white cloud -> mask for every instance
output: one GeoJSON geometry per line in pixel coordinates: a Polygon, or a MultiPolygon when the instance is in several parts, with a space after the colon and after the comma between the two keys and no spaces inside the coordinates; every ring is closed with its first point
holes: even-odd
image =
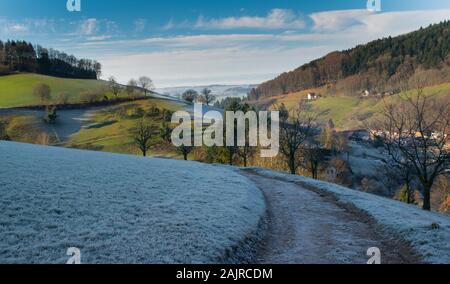
{"type": "Polygon", "coordinates": [[[41,34],[48,34],[56,32],[55,25],[55,20],[43,19],[25,19],[21,21],[17,21],[9,20],[5,18],[0,18],[0,32],[5,35],[10,36],[14,36],[18,34],[22,35],[41,34]]]}
{"type": "MultiPolygon", "coordinates": [[[[265,17],[255,16],[250,16],[232,17],[213,19],[207,19],[202,16],[200,16],[194,26],[196,28],[219,29],[233,29],[242,28],[265,29],[301,29],[305,27],[305,22],[291,10],[283,9],[272,9],[265,17]]],[[[173,20],[171,27],[174,27],[173,20]]]]}
{"type": "Polygon", "coordinates": [[[342,30],[349,27],[357,24],[361,24],[364,19],[372,14],[372,12],[365,10],[341,10],[339,11],[330,11],[314,13],[309,15],[313,22],[313,31],[323,32],[324,31],[337,31],[342,30]]]}
{"type": "Polygon", "coordinates": [[[93,35],[98,29],[98,20],[94,18],[90,18],[82,21],[79,23],[78,32],[79,35],[93,35]]]}
{"type": "Polygon", "coordinates": [[[9,31],[15,33],[19,33],[28,32],[29,30],[28,26],[27,26],[23,24],[14,24],[10,26],[9,27],[9,31]]]}
{"type": "Polygon", "coordinates": [[[102,41],[107,40],[112,38],[112,36],[107,36],[103,35],[105,36],[92,36],[87,38],[88,41],[102,41]]]}
{"type": "Polygon", "coordinates": [[[344,35],[348,32],[362,35],[366,34],[373,35],[395,35],[415,30],[422,26],[426,26],[430,24],[450,19],[450,10],[440,9],[442,10],[429,10],[411,11],[389,12],[378,13],[365,10],[345,10],[314,13],[309,16],[313,22],[313,32],[323,33],[330,32],[334,33],[337,32],[344,35]]]}
{"type": "MultiPolygon", "coordinates": [[[[203,30],[204,34],[165,36],[135,39],[118,40],[121,34],[116,24],[106,19],[90,19],[70,23],[73,31],[78,31],[70,37],[71,41],[65,42],[63,37],[57,41],[53,41],[50,46],[82,56],[99,60],[103,64],[105,76],[115,75],[121,82],[126,82],[132,77],[147,75],[152,77],[158,87],[178,85],[190,85],[220,83],[258,83],[271,78],[282,72],[291,70],[311,60],[322,56],[331,51],[345,49],[383,37],[394,36],[416,30],[423,26],[449,19],[450,10],[407,11],[374,13],[364,10],[331,11],[311,14],[307,20],[312,23],[311,30],[299,29],[305,25],[303,20],[291,11],[278,9],[271,12],[265,17],[237,17],[217,19],[201,19],[195,23],[181,22],[176,24],[172,18],[164,28],[171,29],[178,27],[190,28],[193,33],[203,30]],[[258,29],[259,33],[255,31],[249,34],[238,33],[232,29],[249,28],[258,29]],[[223,30],[212,34],[206,34],[206,25],[213,29],[223,30]]],[[[26,25],[29,34],[37,30],[51,30],[52,25],[55,29],[68,28],[59,22],[42,21],[38,23],[22,21],[11,22],[0,18],[0,32],[15,25],[26,25]]]]}
{"type": "Polygon", "coordinates": [[[103,65],[105,78],[113,74],[122,82],[127,82],[130,78],[148,75],[154,80],[157,87],[165,87],[177,85],[191,85],[214,84],[259,83],[263,80],[271,79],[277,74],[297,67],[301,60],[311,60],[328,51],[328,47],[319,46],[289,49],[273,47],[265,49],[253,47],[236,46],[224,48],[179,50],[140,53],[122,56],[107,56],[98,58],[103,65]]]}

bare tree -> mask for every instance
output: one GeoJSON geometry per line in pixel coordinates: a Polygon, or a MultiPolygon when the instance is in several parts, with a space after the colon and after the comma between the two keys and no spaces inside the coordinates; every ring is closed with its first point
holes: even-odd
{"type": "Polygon", "coordinates": [[[46,104],[51,101],[52,97],[51,96],[51,88],[47,84],[39,83],[33,87],[33,95],[37,97],[40,101],[41,103],[46,104]]]}
{"type": "Polygon", "coordinates": [[[136,80],[132,79],[128,82],[128,83],[126,87],[126,91],[129,97],[132,97],[135,91],[138,84],[136,80]]]}
{"type": "Polygon", "coordinates": [[[59,93],[57,100],[59,104],[65,105],[68,104],[70,98],[68,94],[64,92],[60,92],[62,93],[59,93]]]}
{"type": "Polygon", "coordinates": [[[449,153],[446,148],[447,131],[450,126],[450,105],[441,101],[439,102],[430,96],[425,96],[422,89],[419,88],[416,94],[412,94],[402,97],[400,103],[394,104],[386,104],[383,114],[383,118],[379,123],[384,133],[382,139],[384,145],[392,160],[403,169],[410,167],[414,170],[414,174],[420,182],[422,186],[424,199],[423,206],[423,210],[431,210],[431,190],[436,179],[445,172],[449,164],[449,153]]]}
{"type": "Polygon", "coordinates": [[[294,108],[289,111],[287,111],[283,104],[278,110],[280,111],[280,151],[288,165],[291,174],[296,174],[297,170],[300,165],[298,158],[302,146],[308,138],[312,130],[312,124],[313,118],[306,115],[306,109],[301,103],[297,108],[294,108]]]}
{"type": "Polygon", "coordinates": [[[413,184],[415,177],[414,169],[413,165],[409,164],[408,161],[403,158],[399,158],[404,162],[402,164],[398,163],[393,159],[387,159],[383,160],[384,164],[385,164],[384,169],[386,176],[392,181],[398,184],[400,182],[403,187],[404,185],[405,193],[405,197],[404,201],[409,204],[414,204],[415,200],[413,184]]]}
{"type": "Polygon", "coordinates": [[[188,160],[188,156],[192,151],[195,148],[191,146],[187,146],[183,145],[177,148],[179,152],[183,155],[184,160],[186,161],[188,160]]]}
{"type": "Polygon", "coordinates": [[[201,91],[200,101],[205,104],[208,105],[209,105],[215,101],[216,99],[216,98],[213,94],[212,96],[212,91],[209,89],[206,88],[201,91]]]}
{"type": "Polygon", "coordinates": [[[325,150],[321,148],[320,144],[315,141],[307,141],[301,149],[300,151],[301,155],[300,162],[300,166],[311,173],[311,177],[314,179],[318,179],[319,169],[325,158],[325,150]]]}
{"type": "Polygon", "coordinates": [[[196,101],[198,97],[198,95],[197,91],[196,91],[192,89],[185,91],[182,95],[182,99],[190,103],[192,103],[196,101]]]}
{"type": "Polygon", "coordinates": [[[116,81],[115,77],[111,76],[109,79],[109,87],[114,96],[117,98],[120,92],[121,88],[120,84],[118,84],[117,79],[116,81]]]}
{"type": "Polygon", "coordinates": [[[244,164],[244,167],[247,167],[249,159],[253,157],[256,151],[256,149],[255,148],[250,146],[248,140],[247,138],[245,146],[241,147],[239,147],[238,152],[239,158],[240,156],[244,164]]]}
{"type": "Polygon", "coordinates": [[[147,92],[152,90],[154,89],[154,85],[152,79],[146,76],[141,76],[138,80],[138,85],[144,90],[145,94],[146,96],[147,94],[147,92]]]}
{"type": "Polygon", "coordinates": [[[137,145],[141,151],[144,157],[146,156],[152,145],[152,138],[158,133],[157,129],[148,122],[145,117],[142,117],[139,121],[137,126],[136,128],[133,132],[134,140],[137,145]]]}

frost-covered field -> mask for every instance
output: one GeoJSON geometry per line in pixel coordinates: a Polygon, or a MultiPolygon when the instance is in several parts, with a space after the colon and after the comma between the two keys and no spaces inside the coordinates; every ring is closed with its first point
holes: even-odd
{"type": "Polygon", "coordinates": [[[278,178],[292,182],[300,182],[305,183],[334,194],[340,201],[352,204],[370,215],[382,226],[388,230],[397,234],[410,242],[417,252],[421,254],[426,262],[444,264],[450,264],[450,217],[436,213],[423,211],[417,207],[389,199],[370,194],[349,189],[344,187],[299,176],[295,176],[263,169],[254,168],[253,170],[267,177],[278,178]],[[431,228],[433,223],[439,224],[439,228],[435,229],[431,228]]]}
{"type": "Polygon", "coordinates": [[[68,259],[66,252],[70,246],[81,249],[81,263],[203,263],[222,262],[231,249],[254,233],[265,210],[264,200],[260,191],[246,178],[227,168],[196,163],[157,159],[147,159],[130,156],[55,148],[5,142],[0,142],[0,263],[65,263],[68,259]]]}

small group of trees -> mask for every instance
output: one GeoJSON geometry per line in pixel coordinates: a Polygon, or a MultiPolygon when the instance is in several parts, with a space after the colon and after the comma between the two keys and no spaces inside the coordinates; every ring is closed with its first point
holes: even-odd
{"type": "MultiPolygon", "coordinates": [[[[131,134],[133,137],[135,144],[137,145],[143,156],[146,156],[148,152],[152,147],[155,143],[158,138],[165,142],[165,143],[170,142],[172,130],[170,124],[172,117],[173,111],[166,109],[161,109],[152,104],[147,111],[141,108],[134,109],[134,113],[133,118],[138,118],[137,123],[135,128],[131,130],[131,134]],[[162,124],[159,128],[153,121],[157,120],[162,120],[162,124]]],[[[187,161],[187,155],[189,152],[184,156],[187,161]]]]}
{"type": "Polygon", "coordinates": [[[123,86],[118,83],[117,79],[112,75],[108,80],[110,90],[113,95],[117,99],[121,92],[124,91],[129,97],[133,97],[137,93],[144,92],[145,96],[146,94],[154,89],[154,85],[152,79],[146,76],[141,76],[138,80],[130,79],[127,85],[123,86]]]}
{"type": "Polygon", "coordinates": [[[405,184],[406,201],[410,203],[414,202],[412,183],[416,180],[421,186],[423,197],[423,210],[431,210],[431,191],[436,181],[440,176],[444,175],[450,166],[450,155],[446,146],[450,124],[450,105],[448,101],[438,100],[432,97],[424,95],[423,90],[419,88],[416,93],[403,96],[399,103],[386,103],[383,113],[383,118],[376,122],[376,128],[383,130],[383,134],[380,140],[389,157],[386,163],[387,167],[396,174],[405,184]]]}
{"type": "Polygon", "coordinates": [[[182,95],[182,99],[190,103],[198,102],[202,103],[206,105],[210,105],[216,100],[216,96],[212,95],[212,91],[210,89],[204,88],[200,93],[200,94],[196,91],[192,89],[186,90],[182,95]]]}

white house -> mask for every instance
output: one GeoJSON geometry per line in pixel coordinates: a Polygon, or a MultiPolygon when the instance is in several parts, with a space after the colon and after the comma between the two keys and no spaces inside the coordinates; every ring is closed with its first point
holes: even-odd
{"type": "Polygon", "coordinates": [[[370,95],[370,91],[368,90],[366,90],[362,92],[361,95],[363,97],[369,97],[370,95]]]}
{"type": "Polygon", "coordinates": [[[308,100],[314,100],[318,99],[318,95],[314,93],[308,93],[308,97],[307,95],[308,100]]]}

